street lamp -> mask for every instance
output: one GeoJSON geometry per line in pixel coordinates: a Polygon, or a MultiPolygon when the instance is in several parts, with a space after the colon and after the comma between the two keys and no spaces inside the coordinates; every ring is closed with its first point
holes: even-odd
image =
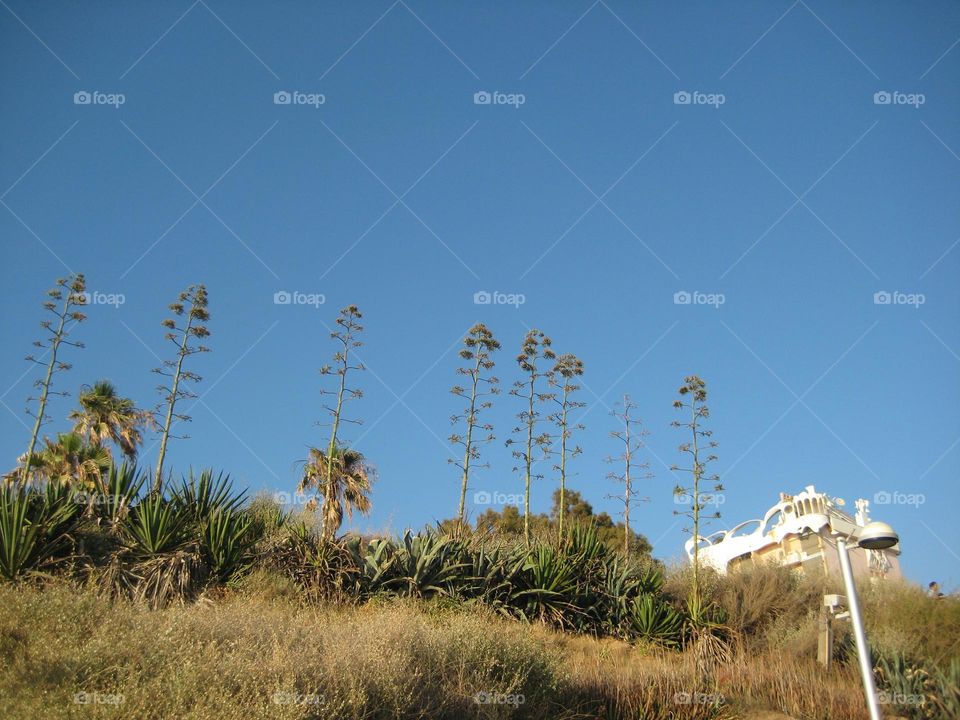
{"type": "Polygon", "coordinates": [[[899,537],[889,524],[877,521],[873,521],[864,526],[855,525],[846,522],[834,523],[833,529],[836,536],[837,551],[847,595],[849,613],[854,631],[864,689],[871,720],[882,720],[877,694],[874,682],[871,660],[847,547],[847,540],[856,542],[858,546],[866,550],[881,550],[891,548],[899,542],[899,537]]]}

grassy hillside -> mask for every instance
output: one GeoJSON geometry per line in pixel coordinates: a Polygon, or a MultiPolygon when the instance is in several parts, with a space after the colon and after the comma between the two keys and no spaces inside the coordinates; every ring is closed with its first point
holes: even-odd
{"type": "MultiPolygon", "coordinates": [[[[525,542],[518,536],[427,531],[396,538],[324,537],[316,532],[311,512],[295,517],[264,498],[247,504],[224,477],[193,474],[164,494],[139,494],[143,477],[121,466],[83,493],[70,483],[0,490],[0,717],[247,718],[614,718],[674,720],[742,717],[757,710],[785,712],[798,720],[857,720],[866,716],[850,640],[840,626],[834,668],[826,672],[815,663],[817,614],[824,592],[838,589],[825,578],[801,577],[784,568],[761,568],[724,577],[700,571],[700,603],[691,600],[689,569],[667,570],[647,556],[627,556],[604,542],[593,524],[581,524],[525,542]]],[[[887,709],[915,720],[939,720],[960,715],[960,603],[956,598],[933,599],[905,583],[863,587],[864,609],[887,709]]]]}
{"type": "MultiPolygon", "coordinates": [[[[752,648],[734,646],[731,656],[705,676],[694,652],[679,653],[649,645],[575,635],[506,619],[482,608],[401,599],[377,600],[361,605],[304,604],[298,587],[284,578],[255,573],[238,589],[222,590],[191,603],[151,611],[145,603],[107,599],[59,580],[43,585],[0,585],[0,717],[199,718],[644,718],[651,720],[743,717],[758,709],[783,711],[796,718],[835,720],[866,718],[861,691],[853,663],[824,672],[802,648],[811,636],[784,613],[760,621],[752,648]],[[784,648],[760,647],[776,638],[784,648]]],[[[899,613],[887,636],[906,636],[906,623],[919,620],[899,613]]],[[[956,638],[960,624],[944,627],[943,645],[956,638]]],[[[957,607],[931,603],[956,615],[957,607]]]]}

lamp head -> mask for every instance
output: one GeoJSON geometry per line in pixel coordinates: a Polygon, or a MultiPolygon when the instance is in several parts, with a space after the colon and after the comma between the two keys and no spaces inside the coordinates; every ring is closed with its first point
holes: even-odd
{"type": "Polygon", "coordinates": [[[891,548],[899,542],[899,536],[889,524],[879,521],[874,521],[869,523],[857,534],[858,544],[861,548],[872,550],[879,550],[891,548]]]}

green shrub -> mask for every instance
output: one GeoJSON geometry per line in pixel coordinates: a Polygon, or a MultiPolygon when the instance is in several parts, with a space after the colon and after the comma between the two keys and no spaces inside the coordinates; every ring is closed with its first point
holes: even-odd
{"type": "Polygon", "coordinates": [[[26,573],[35,571],[63,558],[64,552],[70,545],[69,533],[75,527],[79,509],[73,491],[65,484],[50,481],[42,488],[24,488],[18,485],[5,485],[0,488],[0,575],[9,580],[15,579],[26,573]]]}

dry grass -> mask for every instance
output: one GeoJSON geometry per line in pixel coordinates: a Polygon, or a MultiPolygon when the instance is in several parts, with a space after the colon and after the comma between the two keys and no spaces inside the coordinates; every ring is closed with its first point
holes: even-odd
{"type": "Polygon", "coordinates": [[[689,656],[620,642],[567,635],[498,618],[478,609],[450,609],[406,602],[372,603],[354,608],[303,606],[293,588],[280,579],[257,578],[255,591],[237,591],[156,612],[128,601],[110,601],[59,582],[40,589],[0,585],[0,717],[209,718],[630,718],[688,720],[743,717],[751,709],[780,710],[799,720],[859,720],[865,717],[857,679],[843,669],[825,675],[809,658],[740,655],[710,678],[699,676],[689,656]],[[476,693],[497,694],[500,703],[477,704],[476,693]],[[76,704],[75,693],[85,692],[93,704],[76,704]]]}
{"type": "Polygon", "coordinates": [[[903,583],[863,587],[861,594],[868,630],[872,644],[880,652],[886,654],[896,653],[918,660],[926,660],[938,666],[945,666],[951,659],[960,659],[960,598],[953,596],[936,599],[929,598],[919,587],[903,583]]]}
{"type": "Polygon", "coordinates": [[[512,624],[510,632],[480,616],[433,617],[406,604],[352,608],[305,608],[273,598],[238,597],[154,611],[126,602],[113,603],[57,585],[43,591],[0,589],[0,648],[3,654],[2,684],[5,689],[0,717],[75,717],[81,709],[96,709],[101,717],[172,718],[270,718],[483,717],[472,697],[480,691],[522,696],[530,706],[545,708],[540,717],[550,717],[549,698],[555,691],[557,659],[534,637],[534,629],[512,624]],[[80,708],[73,699],[79,691],[101,700],[122,695],[122,704],[80,708]]]}
{"type": "Polygon", "coordinates": [[[711,715],[711,707],[680,706],[676,718],[723,717],[742,717],[753,712],[775,710],[801,720],[865,720],[867,716],[858,679],[853,669],[836,668],[827,674],[811,659],[789,654],[764,653],[758,656],[739,654],[709,677],[699,674],[692,656],[668,652],[633,648],[625,643],[566,637],[556,639],[566,658],[572,685],[586,696],[601,696],[607,700],[602,717],[631,718],[674,717],[662,714],[663,708],[687,697],[707,703],[714,698],[723,698],[725,706],[711,715]]]}
{"type": "MultiPolygon", "coordinates": [[[[766,654],[778,649],[792,655],[815,658],[817,640],[816,623],[823,595],[829,593],[846,594],[840,578],[806,577],[780,566],[761,566],[722,577],[708,572],[703,574],[704,593],[722,609],[725,621],[736,644],[745,653],[766,654]]],[[[960,598],[946,597],[938,600],[927,597],[921,588],[906,582],[879,582],[860,581],[858,590],[871,644],[875,651],[884,655],[897,654],[943,667],[952,659],[960,657],[960,598]]],[[[690,580],[688,567],[672,569],[663,590],[679,606],[688,591],[690,580]]],[[[837,623],[837,652],[852,649],[849,624],[837,623]]]]}

